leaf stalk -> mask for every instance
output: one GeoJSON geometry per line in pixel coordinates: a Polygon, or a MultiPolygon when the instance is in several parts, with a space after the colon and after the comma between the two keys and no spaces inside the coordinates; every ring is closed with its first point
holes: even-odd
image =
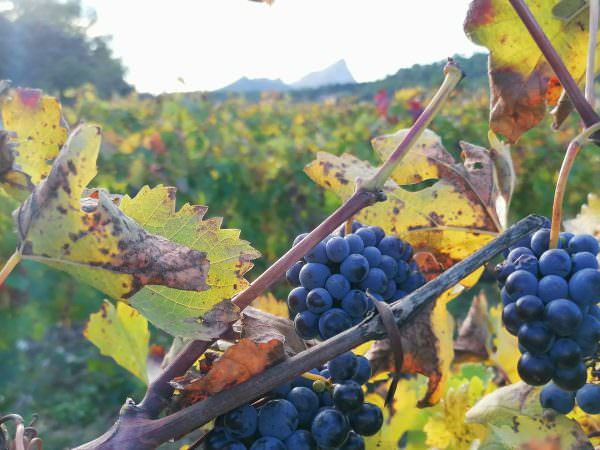
{"type": "Polygon", "coordinates": [[[0,271],[0,286],[2,286],[10,274],[21,260],[21,254],[19,251],[15,251],[8,260],[5,264],[0,271]]]}

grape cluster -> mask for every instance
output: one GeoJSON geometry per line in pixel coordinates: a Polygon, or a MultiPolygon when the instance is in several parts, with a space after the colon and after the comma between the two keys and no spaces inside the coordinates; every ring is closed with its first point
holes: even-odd
{"type": "MultiPolygon", "coordinates": [[[[286,273],[287,280],[295,288],[290,291],[287,301],[290,313],[294,320],[296,331],[304,339],[318,338],[325,340],[343,331],[360,322],[373,307],[371,300],[365,294],[367,289],[389,302],[399,299],[424,284],[425,280],[413,258],[413,249],[409,244],[394,236],[386,236],[381,227],[365,226],[354,220],[352,227],[352,233],[345,235],[343,228],[339,234],[329,236],[315,246],[304,258],[293,265],[286,273]]],[[[294,245],[301,241],[307,234],[300,234],[294,241],[294,245]]]]}
{"type": "Polygon", "coordinates": [[[209,433],[204,443],[205,450],[334,450],[365,450],[364,437],[376,434],[383,424],[382,410],[377,406],[364,401],[364,394],[361,386],[367,382],[371,375],[371,368],[367,359],[349,352],[332,359],[322,371],[314,368],[311,372],[328,380],[327,382],[300,377],[279,387],[269,395],[271,399],[264,403],[247,404],[217,418],[214,429],[209,433]]]}
{"type": "Polygon", "coordinates": [[[586,383],[588,374],[586,362],[596,359],[600,337],[600,309],[597,304],[600,300],[600,272],[597,259],[599,248],[598,241],[591,235],[560,234],[558,248],[549,249],[550,228],[542,228],[531,236],[510,249],[504,261],[495,268],[497,278],[500,284],[503,307],[502,319],[507,330],[518,338],[521,355],[518,364],[518,371],[522,380],[531,385],[545,385],[540,396],[542,406],[566,414],[572,410],[576,401],[582,410],[588,413],[600,413],[600,385],[586,383]]]}

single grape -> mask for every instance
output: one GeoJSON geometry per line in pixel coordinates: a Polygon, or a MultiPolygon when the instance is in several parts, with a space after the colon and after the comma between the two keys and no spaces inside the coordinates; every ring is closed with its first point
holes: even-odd
{"type": "Polygon", "coordinates": [[[502,315],[502,320],[504,325],[509,332],[515,336],[518,334],[519,329],[523,323],[518,314],[515,303],[510,303],[503,308],[502,315]]]}
{"type": "Polygon", "coordinates": [[[292,383],[289,381],[278,386],[278,387],[271,391],[271,394],[276,397],[281,398],[286,398],[292,388],[292,383]]]}
{"type": "Polygon", "coordinates": [[[388,283],[386,289],[382,294],[383,299],[388,302],[392,302],[396,300],[394,296],[397,290],[397,286],[394,280],[388,280],[388,283]]]}
{"type": "Polygon", "coordinates": [[[380,265],[381,261],[382,254],[377,247],[369,246],[370,247],[365,247],[363,251],[363,255],[367,260],[371,268],[377,267],[380,265]]]}
{"type": "Polygon", "coordinates": [[[317,450],[317,445],[312,435],[309,431],[305,430],[297,430],[285,440],[285,445],[288,450],[317,450]]]}
{"type": "Polygon", "coordinates": [[[548,250],[549,246],[550,230],[545,228],[539,230],[532,235],[531,240],[531,248],[535,256],[540,257],[544,252],[548,250]]]}
{"type": "Polygon", "coordinates": [[[531,255],[523,255],[518,258],[514,264],[516,270],[523,270],[527,271],[531,273],[537,277],[539,271],[539,267],[538,260],[535,256],[531,255]]]}
{"type": "Polygon", "coordinates": [[[592,356],[597,352],[598,343],[600,340],[600,321],[591,315],[586,315],[583,319],[581,324],[578,328],[573,336],[573,338],[581,348],[584,356],[592,356]]]}
{"type": "Polygon", "coordinates": [[[550,357],[557,368],[566,368],[575,366],[581,359],[582,355],[582,351],[580,347],[573,339],[567,338],[556,339],[549,353],[550,357]]]}
{"type": "Polygon", "coordinates": [[[380,242],[385,236],[385,232],[381,227],[377,226],[369,226],[368,229],[371,230],[374,234],[376,238],[376,244],[377,246],[380,242]]]}
{"type": "Polygon", "coordinates": [[[289,436],[297,429],[299,421],[298,412],[292,403],[287,400],[281,399],[267,401],[265,405],[260,408],[258,415],[258,428],[261,435],[277,438],[277,439],[284,440],[289,436]]]}
{"type": "Polygon", "coordinates": [[[347,295],[351,288],[350,284],[347,278],[340,274],[332,274],[327,280],[325,284],[325,289],[330,293],[331,297],[337,300],[341,300],[347,295]]]}
{"type": "Polygon", "coordinates": [[[286,279],[290,285],[295,287],[300,286],[299,274],[301,269],[305,263],[302,261],[298,261],[291,266],[286,272],[286,279]]]}
{"type": "Polygon", "coordinates": [[[342,308],[350,317],[355,318],[362,318],[367,311],[369,306],[367,297],[364,292],[360,290],[355,289],[350,291],[346,294],[342,300],[341,304],[342,308]]]}
{"type": "Polygon", "coordinates": [[[344,238],[348,244],[350,251],[351,254],[359,254],[363,252],[364,248],[364,244],[361,238],[355,234],[350,234],[344,237],[344,238]]]}
{"type": "Polygon", "coordinates": [[[261,437],[255,441],[252,445],[249,450],[287,450],[285,444],[279,439],[272,437],[261,437]]]}
{"type": "Polygon", "coordinates": [[[350,253],[350,247],[347,240],[345,238],[336,236],[331,238],[326,245],[326,254],[329,259],[330,260],[338,263],[343,261],[350,253]]]}
{"type": "Polygon", "coordinates": [[[398,267],[396,275],[395,280],[397,284],[400,284],[407,280],[410,275],[411,272],[409,266],[407,262],[403,260],[397,260],[398,267]]]}
{"type": "Polygon", "coordinates": [[[336,408],[345,413],[359,409],[363,403],[364,395],[361,387],[356,381],[344,381],[346,382],[334,385],[333,396],[334,404],[336,408]]]}
{"type": "Polygon", "coordinates": [[[326,265],[318,263],[306,263],[302,268],[300,272],[299,278],[302,286],[308,290],[310,290],[324,286],[327,279],[331,274],[330,269],[326,265]]]}
{"type": "Polygon", "coordinates": [[[335,449],[341,446],[346,440],[350,431],[350,427],[347,419],[342,412],[332,408],[326,408],[319,412],[315,417],[311,426],[311,432],[319,448],[326,449],[335,449]]]}
{"type": "Polygon", "coordinates": [[[369,229],[365,227],[364,227],[357,230],[356,233],[363,241],[365,247],[371,246],[375,246],[377,241],[375,233],[369,229]]]}
{"type": "Polygon", "coordinates": [[[559,336],[569,336],[573,334],[581,323],[583,318],[580,308],[572,301],[565,299],[557,299],[547,303],[545,310],[545,320],[553,331],[559,336]]]}
{"type": "Polygon", "coordinates": [[[235,441],[229,431],[222,427],[215,427],[207,436],[206,440],[204,442],[204,448],[207,450],[220,450],[224,448],[235,441]]]}
{"type": "Polygon", "coordinates": [[[515,300],[525,295],[536,295],[538,283],[536,276],[527,271],[521,270],[517,270],[508,276],[505,286],[507,294],[515,300]]]}
{"type": "Polygon", "coordinates": [[[292,289],[288,295],[287,302],[290,311],[293,316],[307,309],[306,301],[307,297],[309,291],[303,287],[297,287],[292,289]]]}
{"type": "Polygon", "coordinates": [[[600,414],[600,385],[596,384],[587,384],[577,391],[576,397],[577,405],[585,412],[589,414],[600,414]]]}
{"type": "Polygon", "coordinates": [[[370,269],[365,279],[360,282],[360,288],[365,291],[368,289],[377,293],[382,294],[385,292],[388,285],[388,280],[385,274],[381,269],[375,267],[370,269]]]}
{"type": "Polygon", "coordinates": [[[231,434],[237,438],[246,438],[251,436],[256,432],[258,420],[258,415],[255,408],[252,405],[246,404],[225,414],[223,419],[224,425],[231,433],[231,434]]]}
{"type": "Polygon", "coordinates": [[[388,279],[393,280],[396,276],[398,272],[398,262],[393,258],[387,255],[382,255],[379,267],[387,275],[388,279]]]}
{"type": "Polygon", "coordinates": [[[565,390],[571,391],[575,391],[585,385],[587,378],[587,370],[585,364],[581,361],[574,366],[567,368],[556,368],[552,379],[556,385],[565,390]]]}
{"type": "Polygon", "coordinates": [[[326,246],[324,242],[319,242],[316,246],[311,249],[304,257],[305,261],[309,263],[314,263],[327,264],[329,260],[326,251],[326,246]]]}
{"type": "Polygon", "coordinates": [[[495,266],[494,271],[495,276],[498,282],[503,286],[508,276],[514,272],[516,268],[514,264],[507,261],[503,261],[495,266]]]}
{"type": "Polygon", "coordinates": [[[519,343],[529,352],[536,354],[546,353],[551,347],[554,341],[554,335],[550,329],[540,321],[534,322],[526,323],[519,328],[518,335],[519,343]]]}
{"type": "Polygon", "coordinates": [[[573,254],[580,252],[589,252],[593,254],[593,255],[597,255],[599,251],[599,244],[596,238],[588,234],[581,234],[579,235],[575,235],[570,241],[568,247],[569,252],[573,254]]]}
{"type": "Polygon", "coordinates": [[[365,450],[365,443],[363,438],[359,435],[353,431],[350,431],[349,435],[346,441],[338,450],[365,450]]]}
{"type": "Polygon", "coordinates": [[[520,378],[526,383],[533,386],[537,386],[545,384],[552,379],[554,372],[554,367],[549,357],[545,355],[534,355],[528,352],[521,354],[517,367],[520,378]]]}
{"type": "Polygon", "coordinates": [[[371,403],[364,403],[359,409],[350,413],[349,418],[352,428],[355,432],[363,436],[371,436],[377,433],[383,424],[383,415],[381,409],[377,406],[371,403]]]}
{"type": "Polygon", "coordinates": [[[366,357],[360,355],[356,357],[357,367],[352,379],[361,385],[365,384],[370,378],[372,373],[371,368],[369,361],[366,357]]]}
{"type": "Polygon", "coordinates": [[[595,269],[587,268],[579,271],[572,275],[569,281],[569,292],[572,299],[580,305],[589,305],[596,304],[600,298],[600,271],[595,269]]]}
{"type": "Polygon", "coordinates": [[[330,390],[325,390],[319,394],[320,403],[321,407],[324,407],[333,406],[333,401],[332,394],[330,390]]]}
{"type": "Polygon", "coordinates": [[[407,262],[411,260],[414,254],[414,250],[412,246],[407,242],[405,242],[404,245],[404,249],[400,257],[400,259],[405,261],[407,262]]]}
{"type": "Polygon", "coordinates": [[[518,299],[515,304],[517,314],[522,321],[528,322],[536,320],[542,319],[544,312],[544,304],[541,299],[535,296],[531,295],[526,295],[518,299]]]}
{"type": "Polygon", "coordinates": [[[515,303],[515,300],[510,297],[506,292],[505,286],[504,288],[503,286],[500,292],[501,296],[501,300],[503,304],[503,306],[506,306],[511,303],[515,303]]]}
{"type": "Polygon", "coordinates": [[[545,276],[548,275],[556,275],[565,278],[570,274],[572,265],[569,253],[561,249],[555,248],[546,251],[541,256],[539,260],[539,269],[541,274],[545,276]]]}
{"type": "Polygon", "coordinates": [[[297,245],[297,244],[307,236],[308,236],[309,233],[302,233],[295,238],[293,242],[293,246],[297,245]]]}
{"type": "Polygon", "coordinates": [[[343,261],[340,267],[340,273],[348,279],[352,283],[356,283],[360,282],[365,279],[369,271],[369,265],[367,260],[364,256],[356,254],[351,254],[343,261]]]}
{"type": "Polygon", "coordinates": [[[568,282],[563,278],[556,275],[548,275],[540,278],[538,285],[538,296],[545,304],[556,299],[568,297],[568,282]]]}
{"type": "Polygon", "coordinates": [[[518,258],[524,255],[529,255],[534,256],[534,255],[530,248],[526,247],[522,246],[524,247],[518,247],[511,250],[505,260],[510,263],[515,263],[518,258]]]}
{"type": "Polygon", "coordinates": [[[402,290],[406,292],[411,292],[415,290],[424,285],[426,281],[423,275],[419,272],[412,272],[406,280],[398,285],[402,290]]]}
{"type": "Polygon", "coordinates": [[[298,412],[299,426],[303,428],[309,426],[320,405],[319,399],[313,390],[305,387],[294,387],[287,396],[287,400],[291,402],[298,412]]]}
{"type": "Polygon", "coordinates": [[[333,304],[333,300],[331,296],[327,290],[323,288],[315,288],[310,291],[307,296],[306,303],[307,309],[312,312],[316,314],[320,314],[330,309],[333,304]]]}
{"type": "Polygon", "coordinates": [[[356,356],[351,352],[345,352],[328,362],[327,367],[334,382],[340,382],[351,379],[357,371],[358,363],[356,356]]]}
{"type": "Polygon", "coordinates": [[[319,333],[319,316],[315,314],[310,311],[302,311],[301,313],[297,314],[294,320],[294,323],[296,331],[301,338],[306,340],[315,338],[319,333]]]}
{"type": "Polygon", "coordinates": [[[587,252],[574,253],[571,257],[572,261],[572,274],[584,269],[598,269],[598,261],[595,255],[591,253],[587,252]]]}
{"type": "Polygon", "coordinates": [[[321,339],[328,339],[346,330],[352,326],[352,321],[350,316],[340,308],[331,308],[320,316],[318,323],[318,328],[321,339]]]}
{"type": "Polygon", "coordinates": [[[561,414],[567,414],[575,407],[575,396],[573,392],[565,391],[553,383],[548,383],[542,390],[540,394],[540,401],[543,408],[551,408],[561,414]]]}
{"type": "Polygon", "coordinates": [[[386,236],[379,243],[378,247],[383,255],[387,255],[397,260],[403,259],[403,253],[405,249],[405,243],[399,238],[395,236],[386,236]]]}

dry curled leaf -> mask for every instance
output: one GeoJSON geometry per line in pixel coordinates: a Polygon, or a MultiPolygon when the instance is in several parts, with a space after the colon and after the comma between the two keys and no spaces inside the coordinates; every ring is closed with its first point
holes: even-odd
{"type": "Polygon", "coordinates": [[[48,177],[39,184],[31,195],[14,214],[19,238],[19,249],[24,259],[31,259],[65,271],[88,283],[114,298],[129,298],[146,285],[162,285],[180,289],[197,290],[206,289],[206,281],[209,263],[204,252],[188,248],[148,232],[119,209],[110,198],[100,191],[97,199],[92,198],[80,199],[84,189],[96,173],[96,161],[100,146],[100,130],[97,126],[86,125],[75,130],[56,160],[48,177]]]}
{"type": "Polygon", "coordinates": [[[478,295],[474,297],[466,318],[459,329],[458,336],[454,343],[455,361],[461,362],[470,361],[486,361],[490,356],[488,350],[490,346],[489,342],[491,337],[489,332],[488,321],[488,302],[483,290],[478,295]]]}
{"type": "MultiPolygon", "coordinates": [[[[548,99],[554,101],[556,87],[552,78],[554,74],[543,55],[509,2],[505,0],[473,0],[470,5],[464,25],[466,34],[474,43],[487,47],[490,51],[489,73],[491,97],[490,118],[490,126],[492,130],[505,136],[512,142],[517,141],[522,134],[539,123],[546,113],[548,99]],[[549,87],[552,91],[549,95],[549,87]]],[[[553,8],[558,3],[554,0],[538,0],[526,2],[532,12],[576,81],[581,82],[585,76],[588,40],[588,8],[583,8],[577,11],[567,20],[557,17],[553,8]]],[[[600,55],[599,46],[596,50],[596,60],[600,55]]]]}
{"type": "Polygon", "coordinates": [[[281,360],[284,356],[283,342],[279,340],[282,335],[275,333],[271,338],[265,333],[262,341],[258,342],[245,338],[227,349],[219,359],[212,363],[206,373],[188,374],[175,379],[171,383],[175,388],[181,391],[181,401],[187,404],[196,402],[247,380],[251,377],[260,373],[273,364],[281,360]]]}

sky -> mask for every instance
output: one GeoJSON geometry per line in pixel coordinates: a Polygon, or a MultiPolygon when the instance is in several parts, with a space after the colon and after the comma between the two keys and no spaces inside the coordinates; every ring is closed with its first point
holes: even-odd
{"type": "Polygon", "coordinates": [[[462,26],[469,0],[275,0],[272,5],[245,0],[83,0],[84,5],[95,9],[98,19],[90,32],[95,35],[113,35],[112,46],[115,55],[121,58],[128,69],[127,80],[140,91],[153,93],[218,89],[244,76],[251,78],[279,78],[286,82],[293,82],[310,72],[322,69],[344,58],[354,78],[360,82],[380,79],[404,67],[441,60],[454,54],[469,55],[480,50],[465,37],[462,26]]]}

